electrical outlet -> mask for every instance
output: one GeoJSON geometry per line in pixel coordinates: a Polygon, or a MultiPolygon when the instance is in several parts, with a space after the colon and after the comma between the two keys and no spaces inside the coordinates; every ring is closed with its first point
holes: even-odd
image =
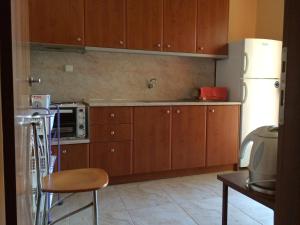
{"type": "Polygon", "coordinates": [[[74,69],[73,65],[65,65],[65,72],[67,72],[71,73],[75,70],[74,69]]]}

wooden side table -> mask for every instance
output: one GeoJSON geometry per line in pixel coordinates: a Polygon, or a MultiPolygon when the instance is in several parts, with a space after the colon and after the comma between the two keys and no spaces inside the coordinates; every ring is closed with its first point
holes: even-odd
{"type": "Polygon", "coordinates": [[[228,187],[229,187],[235,190],[256,201],[273,210],[274,210],[275,204],[275,197],[257,192],[254,191],[250,189],[246,186],[246,180],[248,179],[249,175],[249,171],[247,170],[245,171],[241,171],[233,173],[218,175],[217,177],[223,184],[223,192],[222,213],[222,225],[227,225],[228,209],[228,187]]]}

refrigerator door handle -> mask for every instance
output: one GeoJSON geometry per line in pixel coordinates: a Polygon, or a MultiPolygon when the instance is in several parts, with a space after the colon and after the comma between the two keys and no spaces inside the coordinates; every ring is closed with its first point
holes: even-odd
{"type": "Polygon", "coordinates": [[[242,85],[243,87],[243,96],[242,103],[245,103],[247,99],[248,95],[248,90],[247,85],[244,81],[242,85]]]}
{"type": "Polygon", "coordinates": [[[245,75],[247,73],[249,65],[249,58],[247,53],[245,51],[244,54],[244,71],[243,71],[245,75]]]}

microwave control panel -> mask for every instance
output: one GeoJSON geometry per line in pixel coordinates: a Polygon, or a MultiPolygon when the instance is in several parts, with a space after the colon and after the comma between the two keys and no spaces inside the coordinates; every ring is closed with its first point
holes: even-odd
{"type": "Polygon", "coordinates": [[[86,136],[86,107],[84,106],[81,106],[77,107],[77,137],[81,138],[85,138],[86,136]]]}

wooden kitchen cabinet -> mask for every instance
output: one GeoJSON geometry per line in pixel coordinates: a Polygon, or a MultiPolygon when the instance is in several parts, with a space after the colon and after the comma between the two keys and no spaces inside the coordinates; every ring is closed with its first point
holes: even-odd
{"type": "Polygon", "coordinates": [[[85,0],[85,32],[86,38],[85,42],[87,46],[93,46],[109,48],[126,48],[126,0],[85,0]]]}
{"type": "MultiPolygon", "coordinates": [[[[61,170],[67,170],[85,168],[89,168],[89,144],[71,144],[69,145],[61,145],[61,170]]],[[[58,147],[56,146],[52,146],[52,154],[56,155],[57,157],[58,147]]],[[[57,167],[58,165],[57,158],[55,165],[55,171],[57,171],[57,167]]]]}
{"type": "Polygon", "coordinates": [[[228,51],[227,47],[228,39],[229,10],[229,0],[198,0],[198,13],[197,36],[197,53],[205,54],[220,55],[226,55],[228,51]]]}
{"type": "Polygon", "coordinates": [[[104,124],[131,124],[133,119],[133,111],[132,107],[91,107],[90,110],[90,123],[91,125],[104,124]]]}
{"type": "Polygon", "coordinates": [[[75,45],[84,45],[84,0],[29,0],[29,4],[30,34],[30,38],[31,42],[44,43],[60,44],[75,45]]]}
{"type": "Polygon", "coordinates": [[[206,157],[206,106],[174,106],[172,112],[172,169],[183,169],[205,167],[206,157]]]}
{"type": "Polygon", "coordinates": [[[90,167],[101,168],[107,171],[109,175],[114,177],[128,175],[132,174],[132,133],[133,111],[133,107],[91,107],[89,115],[90,117],[90,167]]]}
{"type": "Polygon", "coordinates": [[[238,157],[239,141],[239,129],[240,107],[236,105],[234,106],[209,106],[207,114],[207,166],[215,166],[237,164],[238,157]]]}
{"type": "Polygon", "coordinates": [[[132,140],[132,129],[133,111],[132,107],[92,107],[90,110],[90,136],[91,142],[108,142],[123,141],[127,141],[132,140]]]}
{"type": "Polygon", "coordinates": [[[171,147],[170,143],[171,133],[171,107],[134,107],[134,155],[133,153],[134,160],[134,173],[146,173],[160,171],[171,170],[171,147]]]}
{"type": "Polygon", "coordinates": [[[117,176],[128,175],[132,174],[132,142],[111,142],[109,143],[94,143],[90,144],[90,166],[94,168],[101,168],[108,172],[109,176],[117,176]]]}
{"type": "Polygon", "coordinates": [[[164,51],[173,52],[183,52],[194,53],[196,52],[197,14],[197,0],[164,0],[164,51]]]}
{"type": "Polygon", "coordinates": [[[163,43],[163,0],[127,0],[127,49],[137,49],[144,50],[161,51],[162,49],[163,43]]]}

